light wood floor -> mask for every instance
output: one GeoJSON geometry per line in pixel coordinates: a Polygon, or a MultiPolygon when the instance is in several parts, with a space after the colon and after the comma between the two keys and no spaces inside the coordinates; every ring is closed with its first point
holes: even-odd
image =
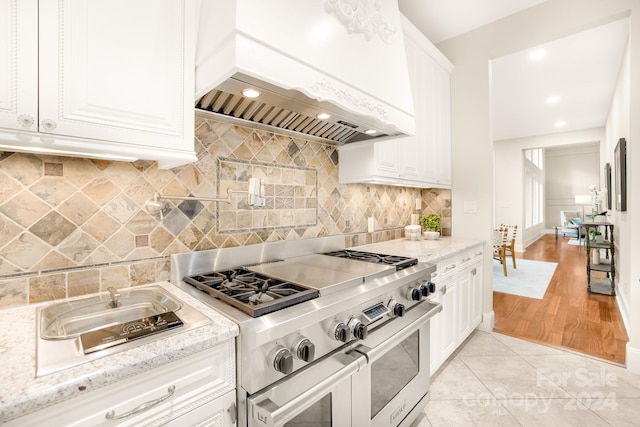
{"type": "MultiPolygon", "coordinates": [[[[628,338],[618,307],[613,296],[590,294],[586,291],[586,256],[581,247],[569,245],[567,240],[560,237],[556,240],[554,234],[547,234],[527,248],[523,254],[518,254],[516,258],[554,262],[559,263],[542,300],[517,296],[499,292],[494,292],[495,331],[531,341],[563,347],[582,353],[619,363],[625,364],[625,348],[628,338]]],[[[508,269],[513,269],[509,259],[508,269]]]]}

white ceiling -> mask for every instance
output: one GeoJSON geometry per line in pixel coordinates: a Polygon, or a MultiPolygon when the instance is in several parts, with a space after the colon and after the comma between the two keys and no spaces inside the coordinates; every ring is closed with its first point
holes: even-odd
{"type": "MultiPolygon", "coordinates": [[[[535,47],[492,60],[492,110],[494,140],[501,140],[604,126],[606,120],[627,40],[628,28],[627,20],[622,20],[554,41],[535,48],[544,48],[548,54],[537,62],[529,61],[528,55],[535,47]],[[546,99],[554,94],[561,99],[555,104],[547,104],[546,99]],[[565,121],[565,127],[555,127],[557,121],[565,121]]],[[[400,10],[434,43],[448,39],[543,2],[543,0],[399,0],[400,10]]]]}

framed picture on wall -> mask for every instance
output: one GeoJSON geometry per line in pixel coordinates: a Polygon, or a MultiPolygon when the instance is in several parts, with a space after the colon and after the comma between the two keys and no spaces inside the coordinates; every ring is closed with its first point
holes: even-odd
{"type": "Polygon", "coordinates": [[[604,170],[604,176],[606,192],[606,209],[609,210],[613,208],[612,203],[612,177],[611,164],[606,162],[604,170]]]}
{"type": "Polygon", "coordinates": [[[626,139],[621,138],[616,146],[614,154],[615,178],[615,202],[616,210],[621,211],[626,211],[626,190],[627,186],[626,179],[626,139]]]}

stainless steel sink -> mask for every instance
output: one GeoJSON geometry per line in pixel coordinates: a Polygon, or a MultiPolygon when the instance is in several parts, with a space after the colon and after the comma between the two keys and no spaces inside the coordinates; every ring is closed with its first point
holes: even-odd
{"type": "Polygon", "coordinates": [[[42,309],[40,313],[40,338],[51,340],[75,338],[83,333],[117,324],[124,323],[172,311],[176,312],[181,308],[181,304],[168,295],[164,289],[159,287],[135,289],[124,291],[118,296],[116,307],[111,306],[113,299],[111,294],[102,295],[71,301],[55,303],[42,309]]]}
{"type": "Polygon", "coordinates": [[[154,285],[137,288],[131,288],[118,291],[116,304],[112,294],[106,293],[94,296],[53,303],[39,308],[36,314],[37,328],[37,376],[42,376],[88,362],[147,343],[168,337],[212,322],[209,318],[179,299],[161,286],[154,285]],[[82,343],[81,335],[100,333],[106,328],[114,327],[118,330],[123,325],[131,323],[136,324],[138,320],[169,313],[174,312],[182,323],[181,326],[129,341],[85,354],[82,343]]]}

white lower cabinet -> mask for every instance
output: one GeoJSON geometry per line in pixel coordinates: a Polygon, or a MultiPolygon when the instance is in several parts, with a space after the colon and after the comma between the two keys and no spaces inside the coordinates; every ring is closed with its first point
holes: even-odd
{"type": "Polygon", "coordinates": [[[212,348],[145,372],[14,420],[6,424],[6,427],[51,425],[60,426],[155,426],[161,425],[178,426],[234,426],[236,421],[235,365],[234,340],[229,340],[212,348]]]}
{"type": "Polygon", "coordinates": [[[431,319],[430,324],[431,337],[430,342],[430,371],[432,375],[480,323],[482,319],[482,274],[483,252],[482,247],[478,246],[461,254],[455,255],[439,262],[437,272],[432,279],[436,286],[436,293],[431,299],[442,304],[442,311],[431,319]]]}

